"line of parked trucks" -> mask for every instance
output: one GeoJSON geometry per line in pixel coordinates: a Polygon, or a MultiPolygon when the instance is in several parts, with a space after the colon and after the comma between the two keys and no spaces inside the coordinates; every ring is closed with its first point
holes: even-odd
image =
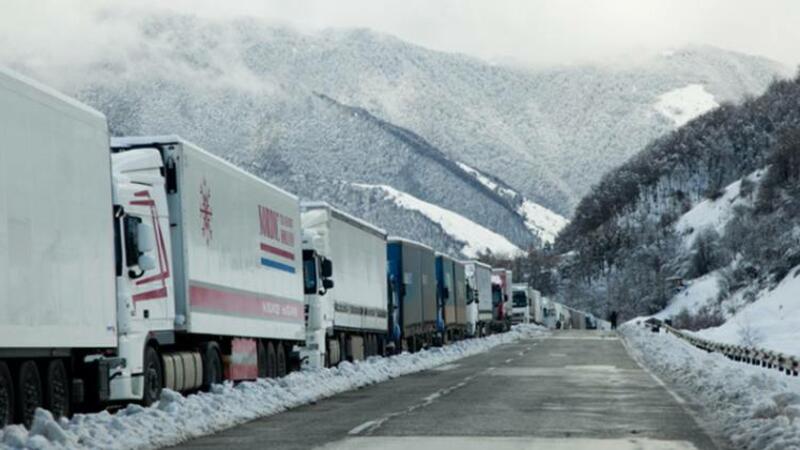
{"type": "Polygon", "coordinates": [[[175,136],[110,138],[106,119],[101,113],[25,78],[0,69],[0,312],[0,426],[18,421],[29,426],[36,408],[42,406],[59,416],[113,402],[155,402],[163,388],[189,393],[224,381],[281,376],[301,366],[320,367],[434,345],[509,329],[513,321],[560,325],[574,322],[570,312],[525,291],[529,313],[518,317],[517,287],[512,285],[512,272],[475,261],[459,261],[419,243],[386,235],[386,231],[323,203],[301,203],[298,198],[175,136]]]}

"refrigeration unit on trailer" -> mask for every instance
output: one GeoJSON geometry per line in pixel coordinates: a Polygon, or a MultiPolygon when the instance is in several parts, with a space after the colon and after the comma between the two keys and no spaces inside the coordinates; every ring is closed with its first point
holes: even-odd
{"type": "Polygon", "coordinates": [[[360,360],[370,356],[382,354],[388,328],[388,303],[386,261],[387,236],[385,231],[323,203],[303,203],[301,218],[304,236],[305,293],[308,310],[307,342],[300,352],[311,367],[336,364],[343,360],[360,360]],[[331,291],[325,289],[320,275],[325,260],[331,261],[333,266],[332,274],[328,276],[333,282],[331,291]]]}
{"type": "Polygon", "coordinates": [[[112,141],[114,179],[126,237],[133,234],[124,244],[127,280],[123,287],[131,294],[120,314],[120,348],[133,355],[110,382],[113,399],[151,399],[162,386],[179,392],[219,382],[285,374],[289,367],[289,353],[293,345],[304,341],[305,336],[299,201],[296,197],[175,136],[118,138],[112,141]],[[135,262],[139,254],[147,255],[145,267],[135,262]],[[154,325],[160,326],[158,332],[151,331],[154,325]]]}
{"type": "Polygon", "coordinates": [[[117,292],[115,284],[115,268],[120,272],[119,260],[115,258],[116,229],[114,221],[108,131],[105,117],[100,113],[37,83],[0,69],[0,271],[0,427],[13,422],[30,424],[36,406],[44,406],[58,416],[67,414],[72,400],[85,401],[94,393],[107,398],[108,360],[101,362],[94,356],[117,349],[117,292]]]}
{"type": "Polygon", "coordinates": [[[532,289],[527,284],[521,283],[523,284],[512,284],[512,313],[511,320],[512,324],[529,323],[530,321],[530,313],[532,308],[533,300],[532,289]]]}
{"type": "Polygon", "coordinates": [[[493,316],[492,293],[492,269],[489,265],[476,261],[467,261],[465,264],[465,274],[469,288],[472,302],[467,309],[467,322],[468,334],[471,336],[479,336],[485,334],[490,331],[490,326],[493,316]]]}
{"type": "Polygon", "coordinates": [[[436,302],[435,253],[431,248],[423,244],[399,238],[389,237],[387,245],[387,270],[390,288],[389,305],[389,327],[391,331],[391,340],[395,351],[406,349],[414,351],[432,343],[436,330],[436,317],[437,313],[436,302]]]}
{"type": "Polygon", "coordinates": [[[540,325],[544,325],[544,309],[546,300],[537,289],[532,289],[532,293],[533,299],[531,309],[531,321],[535,323],[540,325]]]}

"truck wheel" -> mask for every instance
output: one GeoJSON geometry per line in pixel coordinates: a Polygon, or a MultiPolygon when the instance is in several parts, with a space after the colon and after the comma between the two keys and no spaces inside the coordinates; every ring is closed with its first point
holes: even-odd
{"type": "Polygon", "coordinates": [[[145,349],[144,362],[144,369],[143,373],[144,381],[144,385],[142,402],[145,406],[149,406],[159,399],[163,386],[163,369],[160,356],[154,347],[149,346],[145,349]]]}
{"type": "Polygon", "coordinates": [[[223,370],[221,356],[217,344],[213,342],[206,345],[203,352],[203,381],[202,390],[209,391],[212,385],[222,383],[223,379],[223,370]]]}
{"type": "Polygon", "coordinates": [[[65,366],[63,360],[56,359],[49,362],[47,366],[46,376],[45,403],[46,408],[52,413],[55,418],[64,417],[69,415],[70,398],[69,393],[69,377],[65,366]]]}
{"type": "Polygon", "coordinates": [[[267,363],[267,378],[276,378],[277,374],[277,359],[275,347],[273,343],[269,342],[266,347],[267,363]]]}
{"type": "Polygon", "coordinates": [[[257,342],[257,358],[258,374],[258,378],[266,378],[268,369],[267,368],[267,360],[266,349],[262,340],[259,339],[257,342]]]}
{"type": "Polygon", "coordinates": [[[284,377],[287,373],[287,360],[286,356],[285,347],[283,344],[277,344],[277,369],[276,373],[277,377],[284,377]]]}
{"type": "Polygon", "coordinates": [[[5,362],[0,361],[0,429],[12,423],[14,419],[14,387],[12,377],[7,365],[5,362]]]}
{"type": "Polygon", "coordinates": [[[17,395],[19,416],[26,427],[30,428],[33,420],[36,408],[41,407],[43,403],[43,398],[41,378],[35,361],[27,360],[20,365],[18,373],[18,388],[17,395]]]}

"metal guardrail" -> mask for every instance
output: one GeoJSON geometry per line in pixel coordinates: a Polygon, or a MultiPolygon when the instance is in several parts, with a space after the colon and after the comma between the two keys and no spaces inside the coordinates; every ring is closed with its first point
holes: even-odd
{"type": "Polygon", "coordinates": [[[651,320],[643,322],[646,327],[650,327],[652,331],[657,332],[663,327],[666,331],[696,347],[705,351],[719,353],[735,361],[759,366],[770,369],[775,369],[791,376],[797,376],[800,371],[800,358],[782,353],[764,349],[721,343],[699,338],[688,333],[674,328],[666,323],[651,320]]]}

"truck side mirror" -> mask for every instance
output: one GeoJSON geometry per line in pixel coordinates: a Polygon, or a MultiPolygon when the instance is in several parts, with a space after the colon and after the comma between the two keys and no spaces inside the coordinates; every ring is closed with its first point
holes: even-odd
{"type": "Polygon", "coordinates": [[[138,250],[143,253],[151,251],[155,248],[155,238],[154,231],[153,227],[144,223],[140,222],[137,225],[137,242],[138,250]]]}
{"type": "Polygon", "coordinates": [[[321,278],[330,278],[333,274],[332,261],[326,258],[322,260],[321,265],[321,278]]]}
{"type": "Polygon", "coordinates": [[[155,259],[151,256],[146,254],[141,254],[138,259],[138,264],[139,268],[143,271],[148,271],[156,269],[156,263],[155,259]]]}
{"type": "Polygon", "coordinates": [[[326,278],[322,280],[322,285],[323,287],[326,291],[333,288],[334,286],[334,281],[326,278]]]}

